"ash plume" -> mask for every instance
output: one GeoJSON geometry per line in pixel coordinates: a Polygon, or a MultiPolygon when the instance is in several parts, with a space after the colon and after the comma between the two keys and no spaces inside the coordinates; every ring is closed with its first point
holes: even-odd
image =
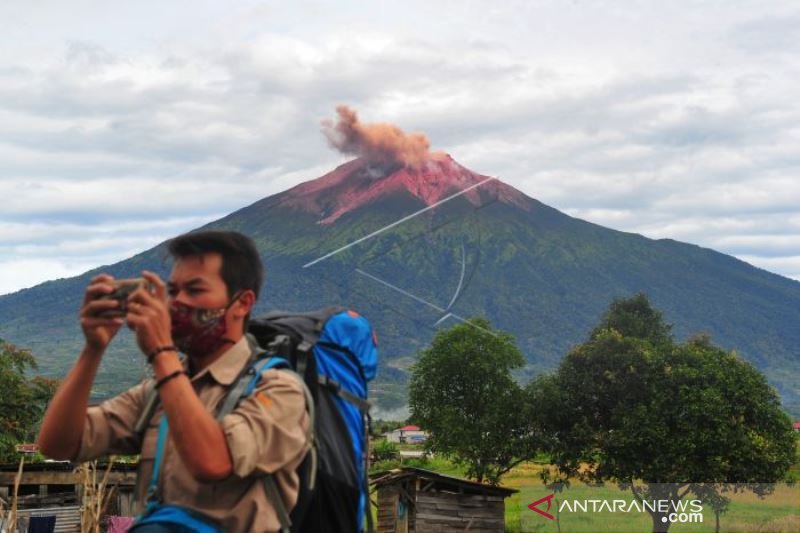
{"type": "Polygon", "coordinates": [[[420,168],[431,156],[429,139],[422,133],[407,133],[395,125],[384,123],[363,123],[359,121],[356,111],[345,105],[341,105],[336,108],[339,121],[326,120],[322,122],[322,130],[332,147],[345,154],[363,157],[369,162],[383,167],[395,164],[400,164],[407,167],[420,168]]]}

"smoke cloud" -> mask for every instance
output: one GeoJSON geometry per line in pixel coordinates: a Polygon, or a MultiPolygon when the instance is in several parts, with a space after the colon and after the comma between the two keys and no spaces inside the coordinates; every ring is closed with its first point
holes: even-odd
{"type": "Polygon", "coordinates": [[[376,123],[366,124],[359,121],[356,111],[345,105],[340,105],[336,109],[339,118],[337,122],[326,120],[322,122],[322,130],[331,146],[343,153],[363,157],[371,163],[380,165],[399,164],[409,167],[418,168],[431,156],[429,151],[430,145],[427,136],[421,133],[407,133],[395,125],[384,123],[376,123]]]}

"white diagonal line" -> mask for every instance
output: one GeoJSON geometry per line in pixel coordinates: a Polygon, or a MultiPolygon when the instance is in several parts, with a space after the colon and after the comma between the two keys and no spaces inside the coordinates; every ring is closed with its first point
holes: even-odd
{"type": "Polygon", "coordinates": [[[303,268],[306,268],[318,263],[377,235],[417,216],[446,202],[458,197],[475,188],[495,179],[493,176],[486,179],[435,203],[405,217],[358,239],[304,265],[303,268]]]}
{"type": "Polygon", "coordinates": [[[438,326],[439,324],[443,322],[448,318],[455,315],[449,312],[444,315],[438,320],[434,323],[434,326],[438,326]]]}
{"type": "Polygon", "coordinates": [[[356,267],[356,272],[357,272],[394,290],[402,294],[411,298],[440,312],[445,312],[445,309],[442,308],[410,293],[385,281],[378,278],[356,267]]]}
{"type": "Polygon", "coordinates": [[[495,337],[500,338],[498,334],[492,331],[481,326],[476,325],[469,320],[454,313],[447,313],[433,325],[437,325],[444,321],[447,317],[452,317],[474,328],[479,329],[495,337]]]}
{"type": "Polygon", "coordinates": [[[465,248],[463,243],[461,247],[462,255],[462,264],[461,273],[459,281],[457,288],[446,309],[449,310],[454,304],[460,293],[463,284],[466,268],[466,257],[465,248]]]}
{"type": "Polygon", "coordinates": [[[452,312],[448,312],[444,309],[394,285],[389,283],[356,267],[355,271],[404,295],[418,302],[428,306],[438,311],[446,314],[437,321],[434,325],[435,326],[439,324],[449,317],[452,317],[477,329],[479,329],[492,335],[499,338],[499,335],[492,331],[481,326],[476,325],[464,318],[452,312]]]}

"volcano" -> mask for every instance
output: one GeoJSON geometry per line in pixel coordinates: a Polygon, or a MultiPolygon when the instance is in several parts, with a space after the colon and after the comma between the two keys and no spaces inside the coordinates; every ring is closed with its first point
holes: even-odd
{"type": "MultiPolygon", "coordinates": [[[[410,165],[388,159],[355,158],[323,176],[258,201],[208,225],[206,229],[232,229],[253,237],[267,266],[266,284],[257,311],[269,309],[306,310],[337,303],[359,310],[373,322],[379,336],[381,361],[373,392],[383,410],[403,406],[408,368],[438,329],[481,315],[495,326],[514,335],[527,360],[522,380],[555,366],[571,347],[583,340],[613,299],[643,291],[662,312],[680,340],[700,332],[710,334],[714,343],[736,350],[767,374],[789,410],[800,415],[800,283],[753,267],[732,257],[689,244],[616,231],[567,216],[496,179],[470,171],[444,153],[427,154],[420,164],[410,165]]],[[[163,244],[116,264],[99,268],[74,278],[49,282],[0,298],[0,337],[33,350],[44,373],[61,377],[74,360],[82,340],[74,316],[88,278],[103,270],[119,277],[135,276],[145,268],[167,274],[163,244]]],[[[141,378],[145,367],[128,333],[114,343],[101,368],[95,390],[97,397],[113,394],[141,378]]]]}
{"type": "Polygon", "coordinates": [[[404,166],[398,163],[376,164],[363,159],[357,159],[320,178],[300,185],[278,196],[282,204],[318,215],[320,224],[327,225],[333,223],[342,216],[393,194],[409,194],[427,206],[433,206],[454,195],[459,195],[474,206],[483,206],[489,197],[528,210],[532,209],[530,199],[515,189],[490,177],[477,174],[462,166],[445,153],[431,158],[418,168],[404,166]]]}

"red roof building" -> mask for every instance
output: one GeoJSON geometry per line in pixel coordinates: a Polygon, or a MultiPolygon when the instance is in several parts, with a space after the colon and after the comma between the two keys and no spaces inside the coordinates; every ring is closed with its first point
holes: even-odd
{"type": "Polygon", "coordinates": [[[428,437],[427,433],[415,425],[407,425],[405,426],[384,434],[384,435],[389,442],[404,444],[420,443],[424,443],[428,437]]]}

